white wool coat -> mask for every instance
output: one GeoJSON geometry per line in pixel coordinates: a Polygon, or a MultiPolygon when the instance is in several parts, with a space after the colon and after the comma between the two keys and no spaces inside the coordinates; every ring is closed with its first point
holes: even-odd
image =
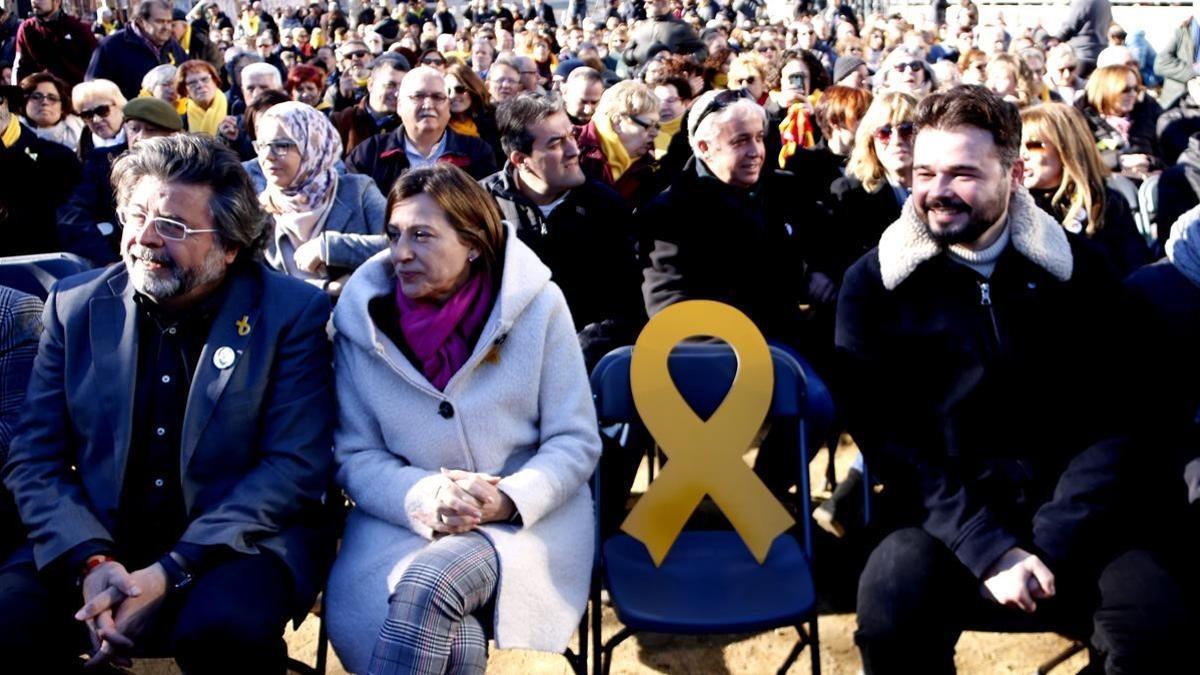
{"type": "Polygon", "coordinates": [[[565,300],[546,267],[509,227],[498,298],[469,360],[440,393],[373,322],[368,311],[369,300],[393,292],[395,281],[388,250],[376,255],[358,269],[345,288],[333,316],[339,421],[334,440],[339,482],[355,502],[326,592],[326,620],[331,641],[343,663],[353,672],[365,671],[388,609],[388,597],[414,555],[432,542],[432,531],[412,514],[433,509],[442,466],[503,476],[498,487],[514,501],[523,524],[487,524],[480,528],[498,552],[499,576],[494,621],[496,646],[558,652],[565,649],[586,605],[593,555],[593,503],[587,482],[597,462],[601,446],[585,366],[565,300]],[[439,414],[447,402],[454,409],[451,416],[439,414]]]}

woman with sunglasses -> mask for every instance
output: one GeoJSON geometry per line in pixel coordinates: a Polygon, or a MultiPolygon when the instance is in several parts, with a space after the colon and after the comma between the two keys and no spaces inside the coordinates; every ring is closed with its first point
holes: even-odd
{"type": "Polygon", "coordinates": [[[469,66],[458,62],[450,64],[446,69],[444,78],[450,102],[450,114],[449,129],[462,135],[477,137],[489,144],[495,154],[498,166],[503,166],[505,159],[500,145],[499,134],[495,120],[495,110],[484,82],[469,66]]]}
{"type": "Polygon", "coordinates": [[[25,96],[24,114],[21,121],[40,138],[63,145],[73,152],[78,152],[80,136],[84,128],[84,122],[73,113],[68,85],[55,75],[43,71],[23,78],[19,85],[25,96]]]}
{"type": "Polygon", "coordinates": [[[104,79],[99,79],[77,84],[72,91],[72,105],[86,125],[80,136],[78,154],[83,161],[93,149],[116,146],[126,142],[123,127],[124,118],[122,110],[127,101],[114,82],[104,79]]]}
{"type": "Polygon", "coordinates": [[[911,190],[913,125],[917,99],[905,93],[885,92],[875,98],[859,122],[844,177],[835,180],[831,186],[833,219],[837,229],[831,235],[834,260],[831,269],[834,281],[840,284],[842,273],[861,256],[876,246],[884,230],[898,218],[911,190]]]}
{"type": "Polygon", "coordinates": [[[633,80],[625,80],[608,89],[602,96],[590,121],[579,129],[577,140],[580,153],[579,159],[581,168],[588,177],[614,188],[631,208],[637,208],[656,195],[662,186],[653,157],[654,141],[660,128],[660,101],[647,84],[633,80]]]}
{"type": "Polygon", "coordinates": [[[766,73],[768,68],[766,60],[755,53],[747,52],[741,54],[734,59],[728,70],[728,89],[746,89],[755,101],[761,105],[767,105],[769,90],[766,79],[766,73]]]}
{"type": "Polygon", "coordinates": [[[342,284],[351,272],[373,255],[387,247],[383,232],[386,201],[369,176],[338,172],[342,147],[338,132],[323,114],[307,104],[291,101],[273,106],[256,119],[258,166],[266,182],[258,198],[274,222],[264,253],[265,261],[275,269],[319,286],[334,296],[340,294],[342,284]]]}
{"type": "Polygon", "coordinates": [[[1092,240],[1108,258],[1113,267],[1123,277],[1150,261],[1150,253],[1145,241],[1139,233],[1126,199],[1104,184],[1109,172],[1103,165],[1083,116],[1075,109],[1063,103],[1047,103],[1022,110],[1022,143],[1021,156],[1024,166],[1024,184],[1040,207],[1061,222],[1064,228],[1092,240]]]}
{"type": "Polygon", "coordinates": [[[1149,172],[1162,168],[1156,126],[1162,109],[1154,99],[1143,93],[1137,69],[1122,65],[1098,67],[1088,79],[1084,96],[1076,105],[1083,112],[1105,164],[1109,169],[1137,179],[1143,178],[1149,172]]]}
{"type": "Polygon", "coordinates": [[[938,88],[932,70],[920,49],[902,45],[893,50],[882,63],[877,74],[877,82],[881,90],[902,92],[919,99],[938,88]]]}

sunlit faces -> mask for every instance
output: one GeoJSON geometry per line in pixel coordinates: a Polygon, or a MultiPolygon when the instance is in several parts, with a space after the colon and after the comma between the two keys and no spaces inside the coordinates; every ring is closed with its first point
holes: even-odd
{"type": "Polygon", "coordinates": [[[400,88],[406,73],[393,67],[389,64],[377,66],[370,76],[368,83],[368,103],[373,110],[378,113],[392,113],[398,110],[400,88]]]}
{"type": "Polygon", "coordinates": [[[274,77],[267,73],[255,73],[247,74],[243,71],[241,80],[241,84],[244,101],[248,102],[252,102],[258,94],[269,89],[278,88],[281,84],[276,77],[274,77]]]}
{"type": "Polygon", "coordinates": [[[402,81],[399,96],[398,110],[406,133],[413,138],[425,135],[439,138],[450,120],[450,106],[444,76],[436,69],[422,66],[408,73],[402,81]]]}
{"type": "Polygon", "coordinates": [[[34,90],[28,95],[25,110],[25,115],[27,119],[38,127],[49,127],[59,123],[63,116],[63,102],[56,87],[51,82],[42,82],[37,84],[34,90]]]}
{"type": "Polygon", "coordinates": [[[646,113],[641,115],[631,116],[622,114],[614,128],[620,141],[630,158],[635,160],[652,151],[654,140],[660,130],[659,115],[655,113],[646,113]]]}
{"type": "Polygon", "coordinates": [[[543,193],[557,194],[584,183],[585,178],[579,163],[579,151],[574,136],[571,120],[562,112],[550,115],[529,128],[533,141],[530,155],[514,153],[516,166],[520,169],[522,182],[535,183],[534,187],[543,193]]]}
{"type": "Polygon", "coordinates": [[[126,142],[130,149],[135,148],[141,141],[146,139],[170,135],[172,132],[139,119],[126,119],[123,126],[126,134],[126,142]]]}
{"type": "Polygon", "coordinates": [[[668,84],[661,84],[654,88],[654,92],[660,103],[660,121],[664,123],[672,121],[680,117],[683,113],[685,109],[683,100],[681,99],[675,86],[668,84]]]}
{"type": "Polygon", "coordinates": [[[287,136],[276,118],[264,117],[257,123],[257,139],[255,144],[258,162],[268,182],[282,189],[291,186],[299,172],[301,161],[300,149],[294,140],[287,136]]]}
{"type": "Polygon", "coordinates": [[[114,101],[110,99],[98,99],[84,104],[79,112],[80,116],[88,126],[94,136],[105,139],[112,139],[119,133],[123,120],[123,114],[120,106],[114,101]]]}
{"type": "Polygon", "coordinates": [[[450,98],[450,109],[452,114],[457,115],[465,114],[470,109],[471,103],[471,99],[468,87],[454,75],[448,73],[445,77],[446,89],[447,93],[450,98]]]}
{"type": "Polygon", "coordinates": [[[931,128],[923,129],[914,141],[913,184],[912,200],[918,216],[934,239],[944,245],[959,243],[970,246],[1005,215],[1012,192],[1020,186],[1024,177],[1023,163],[1018,160],[1008,170],[1002,165],[991,132],[975,127],[962,127],[949,130],[931,128]]]}
{"type": "Polygon", "coordinates": [[[217,87],[210,74],[202,70],[197,69],[189,73],[184,81],[185,86],[189,98],[202,107],[206,107],[213,101],[217,87]]]}
{"type": "Polygon", "coordinates": [[[1049,190],[1056,188],[1061,184],[1063,175],[1063,165],[1060,153],[1054,145],[1027,134],[1022,140],[1021,157],[1024,166],[1023,177],[1023,183],[1027,189],[1049,190]]]}
{"type": "Polygon", "coordinates": [[[603,83],[599,81],[588,82],[582,78],[568,79],[563,89],[563,95],[564,105],[568,113],[580,123],[585,124],[590,121],[604,91],[603,83]]]}
{"type": "Polygon", "coordinates": [[[311,81],[302,81],[297,84],[292,93],[292,100],[299,102],[315,107],[319,104],[322,93],[321,88],[315,83],[311,81]]]}
{"type": "Polygon", "coordinates": [[[165,45],[172,37],[172,14],[171,10],[158,4],[150,4],[149,15],[146,19],[137,19],[140,26],[148,38],[154,43],[159,46],[165,45]]]}
{"type": "Polygon", "coordinates": [[[697,142],[701,158],[712,173],[723,182],[740,187],[749,187],[757,183],[765,160],[764,140],[765,136],[764,121],[761,113],[744,105],[734,105],[721,113],[716,125],[716,135],[710,139],[703,139],[697,142]]]}
{"type": "Polygon", "coordinates": [[[504,63],[494,63],[488,72],[487,81],[490,95],[493,102],[498,104],[508,100],[513,97],[521,91],[520,71],[504,63]]]}
{"type": "Polygon", "coordinates": [[[470,276],[470,260],[479,253],[464,242],[450,223],[446,213],[432,197],[422,193],[397,202],[385,227],[394,271],[402,293],[410,299],[442,303],[466,283],[470,276]]]}

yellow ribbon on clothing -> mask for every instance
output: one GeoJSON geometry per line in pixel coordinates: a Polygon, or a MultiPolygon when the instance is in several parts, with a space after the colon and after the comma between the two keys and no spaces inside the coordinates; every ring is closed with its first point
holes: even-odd
{"type": "Polygon", "coordinates": [[[770,408],[774,383],[773,361],[765,339],[750,319],[733,307],[713,301],[695,300],[673,304],[656,315],[641,333],[633,350],[630,375],[633,400],[641,418],[664,453],[671,459],[623,523],[621,529],[645,544],[655,564],[660,565],[695,508],[707,494],[724,513],[760,564],[765,560],[773,540],[793,525],[794,519],[741,458],[755,438],[770,408]],[[727,395],[708,420],[701,420],[679,392],[669,372],[668,361],[671,350],[684,339],[701,336],[717,337],[730,345],[738,358],[738,368],[727,395]]]}

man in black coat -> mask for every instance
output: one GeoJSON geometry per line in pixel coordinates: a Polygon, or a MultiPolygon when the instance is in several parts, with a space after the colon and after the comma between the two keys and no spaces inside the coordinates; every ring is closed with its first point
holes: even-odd
{"type": "Polygon", "coordinates": [[[188,59],[188,55],[175,40],[172,31],[172,6],[165,0],[142,0],[138,5],[132,21],[126,28],[117,31],[102,41],[93,53],[86,75],[86,79],[107,79],[113,81],[129,101],[136,98],[140,92],[142,79],[148,71],[157,66],[169,63],[178,66],[188,59]]]}
{"type": "Polygon", "coordinates": [[[1156,553],[1121,517],[1132,495],[1123,479],[1133,462],[1126,445],[1111,440],[1123,427],[1124,356],[1108,321],[1121,315],[1118,285],[1097,253],[1038,208],[1022,186],[1023,168],[1018,153],[1021,126],[1017,109],[984,88],[963,86],[924,98],[916,113],[913,195],[876,247],[848,270],[838,302],[837,348],[845,356],[850,386],[850,428],[873,472],[885,484],[889,533],[871,555],[859,583],[856,637],[867,673],[953,673],[953,647],[963,629],[1054,630],[1087,637],[1104,656],[1108,673],[1166,672],[1177,658],[1187,620],[1177,586],[1156,553]]]}
{"type": "Polygon", "coordinates": [[[703,62],[707,55],[707,48],[697,35],[692,27],[672,14],[670,0],[654,0],[651,4],[653,20],[640,27],[633,34],[623,53],[624,62],[632,69],[644,64],[651,57],[652,49],[663,45],[673,54],[693,55],[699,62],[703,62]]]}
{"type": "Polygon", "coordinates": [[[480,181],[496,200],[505,219],[514,225],[519,238],[531,247],[551,270],[570,307],[589,369],[610,349],[633,343],[646,319],[640,292],[641,273],[629,211],[620,196],[608,186],[585,178],[578,161],[579,153],[569,119],[560,103],[540,94],[523,94],[499,106],[496,117],[508,162],[502,170],[480,181]]]}
{"type": "Polygon", "coordinates": [[[477,137],[463,136],[448,128],[450,109],[443,74],[430,66],[421,66],[409,72],[401,82],[398,109],[402,124],[390,132],[373,136],[360,144],[346,156],[346,166],[351,172],[371,175],[382,193],[387,195],[396,180],[411,167],[428,165],[438,162],[451,162],[476,179],[481,179],[495,172],[495,158],[491,147],[477,137]]]}
{"type": "Polygon", "coordinates": [[[189,23],[187,13],[180,9],[174,9],[172,13],[172,35],[183,51],[187,54],[189,59],[206,61],[219,70],[224,64],[224,58],[219,47],[212,42],[207,32],[199,29],[195,23],[189,23]]]}

